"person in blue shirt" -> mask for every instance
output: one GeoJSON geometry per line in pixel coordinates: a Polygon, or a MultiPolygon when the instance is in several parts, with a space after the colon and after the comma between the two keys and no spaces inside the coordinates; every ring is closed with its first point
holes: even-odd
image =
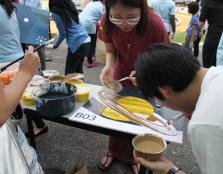
{"type": "Polygon", "coordinates": [[[0,47],[0,63],[9,62],[13,61],[24,55],[22,48],[20,44],[20,36],[19,27],[17,19],[14,8],[13,9],[7,8],[4,5],[5,2],[1,1],[0,2],[0,47]]]}
{"type": "Polygon", "coordinates": [[[88,55],[90,44],[90,38],[85,30],[81,25],[79,22],[78,13],[74,3],[70,0],[65,0],[61,1],[57,0],[49,0],[49,8],[52,13],[52,17],[56,24],[59,33],[53,46],[53,48],[58,48],[62,41],[66,38],[68,49],[66,64],[65,71],[65,75],[72,73],[83,73],[83,67],[84,57],[88,55]]]}
{"type": "Polygon", "coordinates": [[[218,46],[216,58],[217,62],[216,60],[216,65],[223,65],[223,32],[218,46]]]}
{"type": "Polygon", "coordinates": [[[42,4],[41,0],[20,0],[20,4],[21,2],[22,4],[34,7],[38,8],[42,8],[42,4]]]}
{"type": "Polygon", "coordinates": [[[175,20],[176,8],[175,2],[172,0],[148,0],[149,3],[148,3],[151,8],[160,16],[165,26],[166,30],[169,35],[171,34],[171,38],[173,39],[175,34],[176,28],[175,20]]]}
{"type": "Polygon", "coordinates": [[[90,68],[95,67],[96,65],[95,60],[93,60],[94,55],[95,57],[95,52],[97,36],[97,26],[96,28],[97,23],[105,12],[105,8],[103,2],[103,0],[93,0],[93,1],[88,3],[81,13],[80,12],[79,17],[81,25],[85,27],[85,29],[90,37],[91,37],[91,42],[89,54],[87,57],[88,58],[88,62],[87,67],[90,68]]]}
{"type": "Polygon", "coordinates": [[[196,39],[198,35],[198,20],[199,22],[198,16],[199,6],[197,2],[192,2],[188,4],[188,12],[193,15],[192,16],[186,32],[186,35],[184,47],[188,49],[188,50],[192,52],[192,49],[194,42],[196,39]]]}

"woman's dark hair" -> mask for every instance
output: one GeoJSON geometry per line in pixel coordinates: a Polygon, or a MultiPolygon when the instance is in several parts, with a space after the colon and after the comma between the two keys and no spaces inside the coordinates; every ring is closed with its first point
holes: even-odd
{"type": "Polygon", "coordinates": [[[49,7],[50,11],[59,15],[62,19],[65,25],[69,25],[72,23],[72,19],[73,20],[78,23],[79,23],[78,12],[75,5],[72,0],[49,0],[49,7]]]}
{"type": "Polygon", "coordinates": [[[168,44],[160,43],[162,44],[155,44],[149,47],[149,49],[140,55],[136,61],[135,67],[136,73],[136,79],[138,86],[141,90],[145,97],[156,97],[163,100],[164,99],[162,95],[159,90],[159,87],[167,86],[171,87],[174,91],[179,92],[184,90],[192,81],[194,79],[197,72],[200,68],[200,65],[196,57],[195,57],[186,49],[181,46],[172,43],[168,44]]]}
{"type": "Polygon", "coordinates": [[[197,2],[190,2],[188,5],[188,12],[191,14],[196,14],[199,10],[199,6],[197,2]]]}
{"type": "Polygon", "coordinates": [[[111,32],[114,25],[114,24],[111,23],[109,19],[110,8],[119,2],[125,6],[129,7],[140,8],[141,10],[141,17],[136,29],[138,34],[143,35],[146,29],[147,29],[148,21],[148,9],[149,9],[147,4],[147,0],[105,0],[106,14],[106,18],[104,26],[103,26],[107,35],[108,34],[111,32]]]}
{"type": "Polygon", "coordinates": [[[15,8],[15,6],[13,5],[11,0],[0,0],[0,3],[4,9],[5,9],[8,16],[10,17],[15,8]]]}

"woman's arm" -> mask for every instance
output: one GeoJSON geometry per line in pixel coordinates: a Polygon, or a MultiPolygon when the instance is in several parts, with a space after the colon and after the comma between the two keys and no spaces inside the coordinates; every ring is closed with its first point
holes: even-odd
{"type": "Polygon", "coordinates": [[[1,126],[7,121],[11,114],[14,110],[19,102],[24,90],[34,74],[37,70],[39,66],[39,62],[40,62],[38,55],[33,53],[33,48],[29,47],[28,51],[23,61],[21,62],[18,74],[12,82],[12,83],[7,86],[5,86],[2,84],[0,84],[0,126],[1,126]]]}
{"type": "Polygon", "coordinates": [[[58,31],[58,35],[54,43],[53,48],[58,48],[62,41],[65,39],[66,35],[66,29],[64,24],[62,20],[59,15],[58,15],[54,13],[52,13],[52,17],[56,24],[58,31]]]}
{"type": "Polygon", "coordinates": [[[107,76],[111,76],[112,68],[116,61],[116,51],[114,47],[111,43],[105,43],[106,53],[106,62],[105,66],[102,70],[100,75],[100,79],[102,79],[107,76]]]}

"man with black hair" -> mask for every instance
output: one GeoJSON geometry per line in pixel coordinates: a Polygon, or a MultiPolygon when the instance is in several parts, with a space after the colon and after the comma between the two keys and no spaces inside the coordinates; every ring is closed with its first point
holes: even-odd
{"type": "MultiPolygon", "coordinates": [[[[223,109],[222,105],[223,101],[223,95],[222,91],[223,87],[223,67],[212,67],[208,69],[201,67],[197,59],[187,50],[176,44],[153,44],[147,51],[140,55],[136,62],[136,81],[139,87],[145,96],[157,98],[161,103],[172,109],[184,112],[186,117],[190,119],[188,127],[188,133],[193,152],[196,157],[198,163],[202,174],[217,174],[222,173],[223,169],[222,160],[223,162],[223,109]]],[[[146,161],[145,159],[135,156],[137,161],[138,162],[147,167],[158,172],[168,174],[174,173],[179,174],[183,173],[181,170],[177,169],[172,162],[164,158],[159,161],[154,162],[146,161]]]]}

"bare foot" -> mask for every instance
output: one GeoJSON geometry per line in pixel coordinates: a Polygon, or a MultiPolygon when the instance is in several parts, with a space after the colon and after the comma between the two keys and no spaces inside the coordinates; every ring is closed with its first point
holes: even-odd
{"type": "Polygon", "coordinates": [[[106,156],[101,159],[99,166],[100,169],[104,170],[108,169],[111,165],[114,159],[114,158],[111,154],[107,154],[106,156]]]}

